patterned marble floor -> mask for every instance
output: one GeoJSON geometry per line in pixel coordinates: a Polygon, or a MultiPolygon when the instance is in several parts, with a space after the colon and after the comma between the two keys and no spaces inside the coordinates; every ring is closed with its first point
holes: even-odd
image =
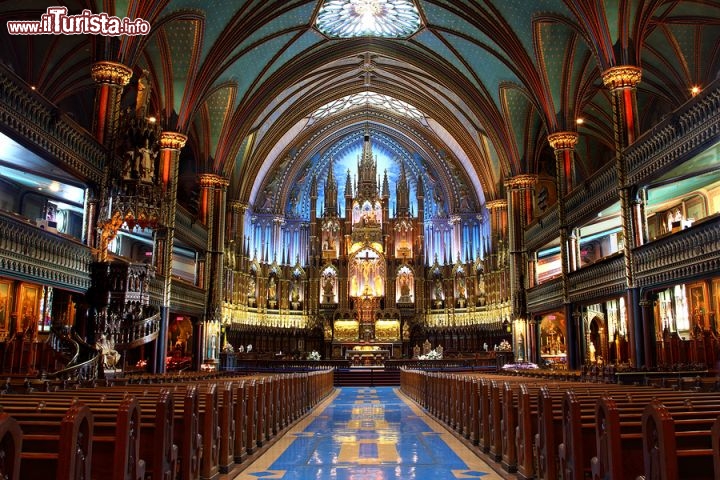
{"type": "Polygon", "coordinates": [[[324,402],[310,415],[297,424],[282,438],[238,476],[234,480],[263,479],[304,480],[355,480],[416,479],[420,480],[471,479],[495,480],[502,478],[450,433],[392,387],[360,388],[344,387],[324,402]]]}

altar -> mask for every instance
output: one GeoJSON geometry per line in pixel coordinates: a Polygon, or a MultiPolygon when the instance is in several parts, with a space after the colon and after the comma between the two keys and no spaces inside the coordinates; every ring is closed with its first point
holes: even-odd
{"type": "Polygon", "coordinates": [[[392,357],[392,345],[355,345],[350,348],[346,348],[344,354],[344,358],[350,361],[352,366],[380,366],[384,364],[386,360],[392,357]]]}

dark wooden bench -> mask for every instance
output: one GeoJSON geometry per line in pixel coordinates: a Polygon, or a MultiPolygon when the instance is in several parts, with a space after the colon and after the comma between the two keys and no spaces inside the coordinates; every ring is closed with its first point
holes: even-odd
{"type": "Polygon", "coordinates": [[[691,395],[675,392],[658,392],[654,397],[640,396],[621,397],[616,400],[606,395],[598,400],[596,408],[596,456],[591,459],[592,480],[608,480],[616,478],[636,478],[644,472],[644,465],[636,460],[643,456],[642,418],[646,405],[654,399],[661,400],[668,411],[691,411],[695,412],[714,411],[720,408],[720,399],[715,395],[691,395]]]}
{"type": "MultiPolygon", "coordinates": [[[[173,480],[177,469],[178,447],[173,444],[173,428],[174,398],[166,387],[156,391],[149,391],[137,392],[135,397],[141,409],[140,438],[140,456],[145,462],[145,470],[147,476],[164,480],[173,480]]],[[[35,401],[47,404],[51,402],[61,402],[68,398],[81,401],[90,407],[94,414],[100,408],[118,408],[128,393],[119,389],[104,391],[96,391],[92,389],[81,389],[70,392],[54,392],[39,394],[16,395],[3,397],[4,401],[23,402],[35,401]]]]}
{"type": "Polygon", "coordinates": [[[42,480],[52,478],[59,480],[75,480],[79,478],[91,478],[93,419],[90,409],[86,406],[78,403],[63,408],[46,411],[30,408],[5,413],[13,417],[21,431],[23,436],[22,447],[19,453],[20,464],[19,477],[23,480],[42,480]]]}
{"type": "MultiPolygon", "coordinates": [[[[145,462],[140,457],[140,439],[139,435],[140,417],[140,408],[135,397],[128,397],[116,404],[83,404],[91,410],[93,421],[92,444],[91,470],[93,478],[107,478],[115,480],[141,480],[145,474],[145,462]]],[[[33,438],[25,430],[32,427],[27,422],[31,416],[47,419],[49,415],[59,415],[76,401],[70,397],[53,397],[38,402],[35,398],[26,400],[14,395],[13,398],[5,397],[2,403],[3,410],[19,420],[27,438],[27,445],[32,440],[47,440],[38,425],[32,425],[38,436],[33,438]]]]}
{"type": "Polygon", "coordinates": [[[717,424],[717,420],[720,412],[702,411],[683,411],[671,412],[659,401],[654,401],[646,407],[642,418],[643,428],[644,474],[641,478],[645,480],[688,480],[718,478],[720,472],[713,470],[718,457],[714,454],[712,433],[717,424]]]}
{"type": "Polygon", "coordinates": [[[8,480],[20,480],[20,468],[22,445],[22,433],[20,427],[15,419],[4,413],[0,413],[0,456],[3,460],[0,466],[0,478],[8,480]]]}

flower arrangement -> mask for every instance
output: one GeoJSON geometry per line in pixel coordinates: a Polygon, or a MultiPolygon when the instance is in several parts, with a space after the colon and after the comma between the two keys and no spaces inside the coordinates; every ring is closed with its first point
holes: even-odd
{"type": "Polygon", "coordinates": [[[307,357],[308,360],[319,361],[321,358],[320,353],[314,350],[310,352],[307,357]]]}
{"type": "Polygon", "coordinates": [[[442,352],[438,352],[437,350],[433,349],[434,350],[430,350],[427,354],[421,355],[417,358],[420,360],[439,360],[443,358],[443,356],[442,352]]]}
{"type": "Polygon", "coordinates": [[[201,372],[209,372],[214,371],[216,370],[216,366],[214,364],[210,363],[203,363],[200,367],[201,372]]]}
{"type": "Polygon", "coordinates": [[[521,362],[517,363],[506,364],[501,368],[504,370],[530,370],[539,368],[537,364],[530,362],[521,362]]]}
{"type": "Polygon", "coordinates": [[[234,353],[234,347],[228,342],[226,342],[222,350],[225,353],[234,353]]]}
{"type": "Polygon", "coordinates": [[[510,343],[506,340],[503,340],[500,344],[497,349],[500,351],[512,351],[512,347],[510,343]]]}

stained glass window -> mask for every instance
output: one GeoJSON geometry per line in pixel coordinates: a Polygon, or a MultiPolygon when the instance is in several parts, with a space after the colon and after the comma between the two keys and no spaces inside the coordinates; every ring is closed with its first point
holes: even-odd
{"type": "Polygon", "coordinates": [[[358,106],[370,105],[388,110],[416,120],[424,120],[424,114],[413,106],[407,103],[392,97],[372,92],[363,92],[361,93],[349,95],[333,101],[321,107],[312,114],[311,119],[316,120],[327,117],[346,109],[358,106]]]}
{"type": "Polygon", "coordinates": [[[317,28],[323,33],[331,37],[346,38],[369,36],[396,38],[404,38],[416,32],[420,27],[420,17],[419,12],[412,0],[326,0],[320,9],[317,20],[317,28]]]}

